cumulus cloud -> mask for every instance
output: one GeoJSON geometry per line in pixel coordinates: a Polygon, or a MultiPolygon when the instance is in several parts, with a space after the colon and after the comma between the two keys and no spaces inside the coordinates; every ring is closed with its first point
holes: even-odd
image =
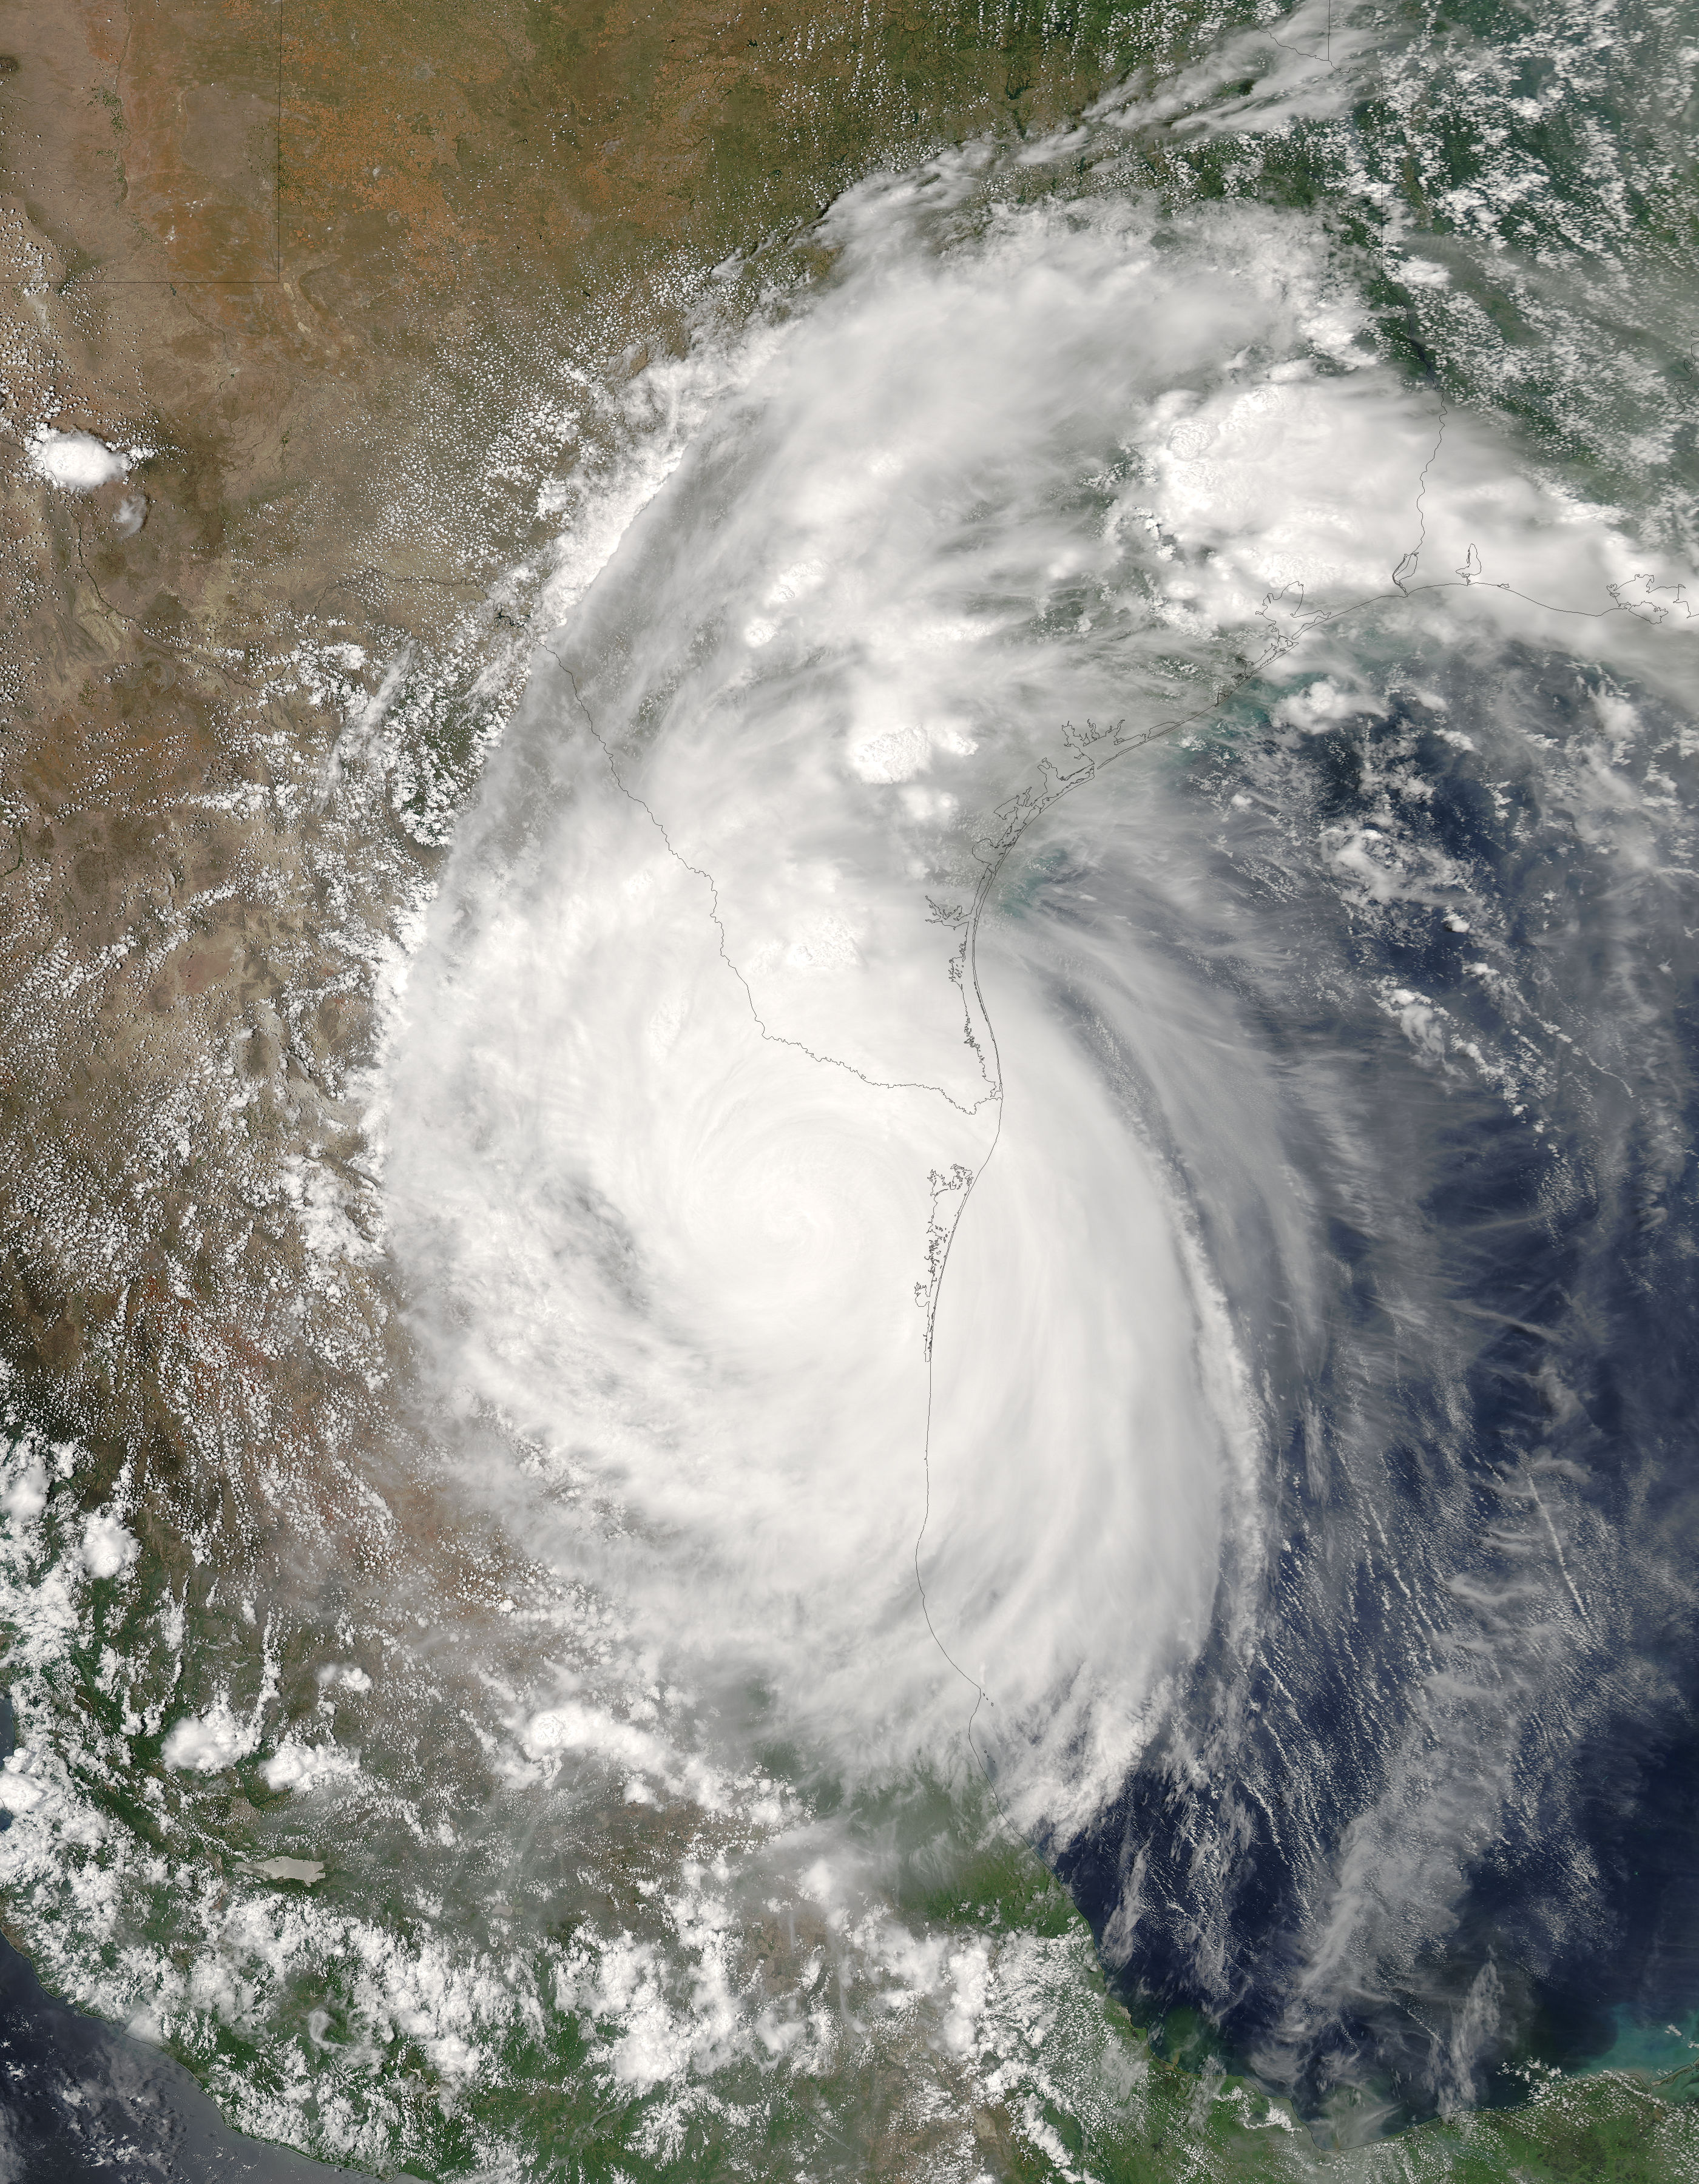
{"type": "Polygon", "coordinates": [[[100,1513],[90,1518],[85,1525],[81,1546],[82,1560],[91,1577],[107,1580],[119,1575],[132,1563],[139,1551],[139,1543],[118,1519],[108,1513],[100,1513]]]}
{"type": "Polygon", "coordinates": [[[175,1724],[165,1739],[161,1757],[167,1769],[211,1774],[225,1769],[253,1748],[253,1734],[220,1702],[202,1717],[187,1717],[175,1724]]]}
{"type": "Polygon", "coordinates": [[[79,493],[87,493],[103,485],[125,478],[145,451],[136,448],[118,448],[87,432],[41,426],[28,434],[25,444],[30,465],[36,475],[60,489],[79,493]]]}

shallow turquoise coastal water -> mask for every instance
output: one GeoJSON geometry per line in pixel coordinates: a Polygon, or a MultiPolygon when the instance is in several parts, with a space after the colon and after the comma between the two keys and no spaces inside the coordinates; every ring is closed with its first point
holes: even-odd
{"type": "Polygon", "coordinates": [[[399,999],[372,1132],[438,1483],[514,1552],[499,1599],[419,1602],[371,1563],[339,1594],[256,1602],[235,1572],[164,1572],[80,1512],[81,1452],[12,1421],[4,1583],[20,1735],[0,1864],[16,1929],[56,1989],[181,2057],[242,2128],[330,2160],[444,2176],[1685,2176],[1693,2172],[1685,1799],[1698,1675],[1687,1416],[1693,1216],[1696,226],[1693,9],[1306,5],[1152,25],[1150,67],[1053,137],[959,148],[850,192],[816,228],[704,276],[688,348],[601,401],[598,460],[540,588],[532,688],[467,805],[399,999]]]}

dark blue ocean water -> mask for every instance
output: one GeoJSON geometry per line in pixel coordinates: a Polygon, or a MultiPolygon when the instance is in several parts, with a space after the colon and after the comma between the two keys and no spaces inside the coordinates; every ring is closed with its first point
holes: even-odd
{"type": "MultiPolygon", "coordinates": [[[[1022,847],[1023,946],[1052,952],[1047,991],[1178,1183],[1246,1364],[1260,1430],[1254,1504],[1223,1553],[1212,1632],[1121,1793],[1079,1834],[1043,1844],[1091,1920],[1120,1991],[1178,2048],[1206,2042],[1315,2114],[1360,2095],[1391,2122],[1526,2093],[1529,2062],[1677,2067],[1699,2008],[1699,1734],[1693,1445],[1696,855],[1692,716],[1582,637],[1570,653],[1388,613],[1352,625],[1349,704],[1293,710],[1303,677],[1237,695],[1223,715],[1056,808],[1022,847]]],[[[1373,304],[1377,351],[1429,400],[1486,418],[1512,476],[1540,474],[1628,537],[1691,556],[1695,531],[1692,8],[1482,3],[1376,10],[1351,75],[1344,7],[1327,18],[1324,80],[1293,79],[1290,43],[1245,49],[1167,110],[1156,99],[1090,187],[1161,196],[1167,210],[1232,197],[1301,214],[1338,247],[1340,283],[1373,304]]],[[[11,1956],[0,1960],[5,2148],[20,2176],[323,2174],[231,2137],[174,2065],[50,2003],[11,1956]]],[[[1425,472],[1412,461],[1405,501],[1413,543],[1425,472]]]]}
{"type": "Polygon", "coordinates": [[[63,2006],[45,1993],[25,1959],[0,1939],[0,2174],[8,2184],[69,2184],[69,2180],[97,2176],[120,2184],[223,2184],[225,2180],[245,2180],[247,2184],[302,2184],[350,2175],[235,2135],[186,2070],[148,2047],[63,2006]]]}
{"type": "MultiPolygon", "coordinates": [[[[1434,649],[1377,663],[1384,706],[1315,735],[1281,728],[1255,708],[1166,777],[1164,822],[1206,861],[1206,921],[1135,878],[1148,819],[1090,844],[1050,882],[1053,915],[1086,921],[1117,872],[1145,947],[1212,992],[1262,1068],[1321,1251],[1319,1274],[1298,1275],[1257,1228],[1256,1195],[1223,1178],[1221,1147],[1173,1141],[1270,1418],[1280,1552],[1263,1572],[1224,1574],[1214,1635],[1158,1739],[1113,1807],[1058,1858],[1140,2014],[1200,2013],[1229,2054],[1321,2106],[1344,2083],[1370,2088],[1409,2116],[1459,2101],[1525,2098],[1529,2057],[1575,2069],[1610,2053],[1685,2058],[1668,2027],[1699,2002],[1699,1617],[1695,1614],[1696,953],[1699,886],[1688,850],[1691,733],[1663,700],[1569,658],[1434,649]],[[1402,887],[1378,900],[1361,885],[1362,830],[1383,868],[1450,872],[1464,932],[1402,887]]],[[[1117,1057],[1155,1083],[1161,1056],[1117,1057]]]]}

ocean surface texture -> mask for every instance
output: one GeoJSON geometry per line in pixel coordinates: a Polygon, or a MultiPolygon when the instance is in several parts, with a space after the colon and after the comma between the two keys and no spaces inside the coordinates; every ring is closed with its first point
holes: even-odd
{"type": "MultiPolygon", "coordinates": [[[[148,1579],[120,1504],[89,1517],[58,1490],[77,1458],[14,1412],[0,1559],[19,1744],[0,1777],[11,1927],[53,1990],[178,2057],[237,2128],[334,2164],[441,2178],[1681,2178],[1699,2173],[1685,2092],[1699,2051],[1699,1481],[1694,1460],[1699,1095],[1699,10],[1687,0],[1171,5],[1140,17],[1148,63],[1060,133],[968,143],[851,187],[809,229],[717,266],[689,303],[688,335],[617,384],[582,374],[582,454],[531,592],[525,692],[443,832],[447,857],[390,968],[383,1052],[361,1089],[377,1230],[359,1246],[327,1196],[324,1248],[379,1255],[400,1302],[369,1352],[435,1530],[476,1532],[488,1579],[439,1586],[376,1553],[278,1601],[148,1579]]],[[[349,1458],[360,1496],[409,1526],[394,1477],[349,1458]]],[[[141,2047],[102,2049],[114,2102],[148,2081],[141,2047]]],[[[399,665],[344,755],[409,699],[399,665]]]]}

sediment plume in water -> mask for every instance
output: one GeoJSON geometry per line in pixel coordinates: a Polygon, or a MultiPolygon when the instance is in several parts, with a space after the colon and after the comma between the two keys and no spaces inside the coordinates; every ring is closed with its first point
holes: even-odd
{"type": "MultiPolygon", "coordinates": [[[[1045,2103],[1107,2142],[1162,2086],[1102,1980],[1151,2021],[1193,2011],[1238,2072],[1248,2130],[1301,2114],[1345,2137],[1501,2097],[1544,2025],[1582,2025],[1587,1977],[1624,2011],[1686,2013],[1679,1917],[1635,1896],[1616,1844],[1668,1828],[1694,1668],[1677,1352],[1691,1299],[1685,973],[1696,628],[1673,504],[1612,506],[1457,382],[1479,358],[1407,227],[1369,251],[1302,206],[1163,192],[1140,159],[1189,116],[1195,159],[1333,127],[1417,52],[1309,11],[1017,153],[974,148],[850,193],[810,240],[825,273],[705,309],[690,354],[650,368],[544,593],[530,686],[468,809],[400,987],[370,1112],[391,1258],[437,1521],[492,1544],[480,1601],[372,1580],[320,1617],[309,1705],[275,1704],[292,1635],[253,1691],[126,1701],[161,1741],[159,1810],[236,1769],[256,1863],[239,1886],[206,1879],[218,1819],[171,1881],[195,1962],[142,1936],[95,1998],[205,2053],[214,2087],[248,2121],[337,2156],[537,2172],[593,2131],[663,2166],[733,2148],[748,2167],[972,2166],[993,2142],[1062,2169],[1045,2103]],[[222,2025],[265,2052],[266,2083],[219,2045],[222,2025]]],[[[20,1449],[14,1514],[77,1618],[83,1579],[122,1581],[125,1538],[53,1535],[50,1457],[20,1449]]],[[[68,1766],[41,1758],[5,1851],[37,1887],[79,1809],[68,1766]]],[[[117,1882],[168,1890],[106,1822],[83,1909],[118,1931],[117,1882]]]]}

